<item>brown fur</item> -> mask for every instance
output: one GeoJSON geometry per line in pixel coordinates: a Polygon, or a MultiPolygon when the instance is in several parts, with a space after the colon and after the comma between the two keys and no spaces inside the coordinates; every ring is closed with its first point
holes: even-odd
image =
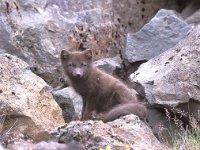
{"type": "Polygon", "coordinates": [[[143,104],[139,103],[135,94],[124,84],[119,80],[108,74],[100,70],[92,65],[92,51],[88,50],[81,52],[72,52],[64,50],[61,53],[61,62],[66,74],[69,78],[74,89],[81,95],[83,99],[82,120],[92,119],[92,117],[102,119],[105,122],[111,121],[119,117],[130,114],[134,114],[139,116],[141,118],[146,118],[147,112],[146,108],[143,104]],[[95,113],[95,117],[94,116],[95,113]]]}

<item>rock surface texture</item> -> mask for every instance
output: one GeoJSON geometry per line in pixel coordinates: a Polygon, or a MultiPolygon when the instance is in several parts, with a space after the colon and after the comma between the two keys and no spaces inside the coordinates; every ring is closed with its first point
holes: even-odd
{"type": "Polygon", "coordinates": [[[47,85],[44,80],[37,76],[29,70],[29,65],[20,59],[15,56],[8,54],[1,54],[0,57],[0,115],[2,120],[4,117],[4,121],[0,123],[2,124],[1,133],[2,140],[4,136],[8,136],[5,134],[13,134],[12,131],[24,134],[24,136],[28,137],[36,141],[47,139],[51,130],[60,125],[64,123],[63,116],[62,118],[61,110],[51,94],[47,89],[47,85]]]}
{"type": "Polygon", "coordinates": [[[200,25],[191,30],[185,39],[181,41],[174,47],[159,55],[145,63],[141,65],[135,73],[131,74],[130,78],[133,83],[136,82],[142,85],[145,92],[145,96],[149,103],[154,104],[162,105],[163,107],[168,106],[175,107],[177,106],[186,112],[193,116],[200,122],[199,107],[200,109],[200,87],[199,89],[200,81],[200,25]]]}
{"type": "Polygon", "coordinates": [[[174,11],[162,9],[158,11],[158,12],[150,21],[150,22],[143,26],[141,30],[135,33],[128,33],[126,39],[126,41],[125,58],[131,63],[138,61],[141,61],[148,60],[160,54],[165,51],[174,46],[182,39],[186,36],[188,32],[191,28],[192,27],[178,17],[174,11]]]}
{"type": "Polygon", "coordinates": [[[118,70],[122,69],[122,59],[118,56],[111,58],[107,58],[101,59],[97,61],[96,60],[93,64],[100,69],[103,70],[108,73],[112,75],[113,74],[115,74],[118,70]]]}
{"type": "Polygon", "coordinates": [[[84,148],[88,150],[92,150],[102,148],[106,149],[104,147],[108,146],[112,149],[122,150],[126,148],[128,149],[128,148],[136,150],[142,150],[140,149],[149,150],[155,150],[153,149],[160,150],[165,150],[168,148],[167,147],[160,143],[155,137],[150,129],[146,124],[141,121],[140,121],[138,117],[134,115],[128,115],[114,121],[105,124],[101,121],[93,121],[75,122],[71,122],[62,127],[58,128],[58,130],[53,133],[53,135],[58,141],[63,143],[67,143],[72,140],[75,140],[83,144],[84,148]]]}
{"type": "Polygon", "coordinates": [[[17,0],[0,0],[0,53],[9,53],[17,56],[22,59],[30,65],[32,71],[44,79],[49,84],[56,87],[59,82],[59,78],[61,75],[59,56],[61,49],[66,48],[78,48],[83,49],[88,48],[92,48],[97,59],[106,56],[112,57],[119,53],[124,48],[124,37],[127,31],[136,31],[148,20],[152,17],[159,8],[164,7],[178,9],[178,5],[173,1],[166,2],[158,0],[148,0],[144,1],[130,0],[125,1],[117,0],[72,0],[74,1],[66,0],[17,0]]]}
{"type": "Polygon", "coordinates": [[[22,142],[20,143],[9,145],[7,150],[84,150],[81,146],[75,143],[74,145],[70,144],[67,144],[69,145],[53,142],[42,142],[35,144],[36,143],[26,142],[22,142]]]}
{"type": "Polygon", "coordinates": [[[197,25],[200,24],[200,9],[198,10],[193,14],[187,18],[186,19],[185,21],[188,23],[197,25]]]}
{"type": "Polygon", "coordinates": [[[55,91],[52,92],[55,99],[61,108],[63,112],[63,116],[65,120],[65,122],[69,122],[75,119],[77,119],[81,117],[82,105],[82,98],[70,87],[68,87],[63,89],[55,91]]]}

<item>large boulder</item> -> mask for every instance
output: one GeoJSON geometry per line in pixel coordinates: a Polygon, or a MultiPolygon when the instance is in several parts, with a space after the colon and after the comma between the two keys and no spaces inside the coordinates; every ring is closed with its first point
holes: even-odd
{"type": "Polygon", "coordinates": [[[104,123],[101,121],[94,121],[74,122],[70,122],[70,123],[60,127],[54,132],[53,133],[53,137],[62,143],[67,143],[73,140],[80,142],[84,147],[85,149],[90,150],[103,148],[104,149],[109,146],[112,149],[147,149],[166,150],[167,148],[166,146],[162,144],[156,139],[151,130],[144,122],[140,121],[138,117],[134,115],[129,115],[120,118],[114,121],[108,123],[104,123]]]}
{"type": "Polygon", "coordinates": [[[166,2],[160,2],[160,0],[149,0],[141,2],[134,0],[123,1],[119,0],[76,0],[72,1],[68,0],[19,0],[1,0],[0,5],[0,53],[9,53],[17,56],[27,62],[30,66],[32,71],[44,79],[48,83],[54,86],[59,85],[59,78],[61,75],[59,56],[61,49],[66,48],[78,48],[82,49],[89,48],[93,48],[96,58],[97,59],[106,56],[112,57],[119,53],[124,48],[123,40],[125,33],[130,30],[133,31],[137,31],[145,22],[151,18],[160,7],[178,8],[178,5],[174,1],[166,2]]]}
{"type": "Polygon", "coordinates": [[[126,38],[126,42],[125,57],[128,61],[128,62],[132,63],[134,62],[148,60],[160,54],[165,51],[174,46],[182,39],[186,36],[188,32],[191,28],[191,26],[187,24],[187,23],[180,19],[174,11],[162,9],[158,11],[158,12],[150,21],[150,22],[145,25],[141,30],[135,33],[128,33],[126,38]]]}
{"type": "MultiPolygon", "coordinates": [[[[1,130],[1,140],[9,138],[7,134],[13,135],[16,133],[23,134],[24,136],[37,141],[43,140],[48,138],[51,131],[58,126],[64,123],[64,120],[62,116],[61,110],[58,105],[53,98],[50,92],[48,92],[48,87],[44,80],[32,73],[30,69],[28,64],[23,61],[15,56],[8,54],[1,54],[0,57],[0,112],[1,120],[3,120],[1,130]]],[[[10,137],[11,139],[15,137],[10,137]]]]}
{"type": "Polygon", "coordinates": [[[192,30],[184,40],[180,41],[177,45],[161,54],[157,56],[145,63],[140,66],[138,70],[134,73],[130,75],[131,82],[134,84],[139,83],[144,89],[145,96],[149,103],[156,105],[160,105],[160,107],[177,107],[177,112],[185,114],[185,113],[196,118],[200,122],[199,108],[200,110],[200,87],[199,89],[200,81],[200,38],[199,40],[200,34],[200,26],[198,26],[192,30]]]}

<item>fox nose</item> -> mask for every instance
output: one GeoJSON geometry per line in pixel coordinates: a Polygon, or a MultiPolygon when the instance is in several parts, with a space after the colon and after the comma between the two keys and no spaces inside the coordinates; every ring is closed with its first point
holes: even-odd
{"type": "Polygon", "coordinates": [[[76,78],[81,78],[82,74],[82,70],[79,68],[78,67],[75,71],[75,74],[76,78]]]}
{"type": "Polygon", "coordinates": [[[79,74],[78,72],[76,75],[77,78],[80,78],[81,76],[80,72],[79,74]]]}

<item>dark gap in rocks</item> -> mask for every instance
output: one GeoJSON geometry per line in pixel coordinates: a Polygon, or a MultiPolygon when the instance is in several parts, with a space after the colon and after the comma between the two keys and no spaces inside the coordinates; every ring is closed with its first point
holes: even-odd
{"type": "Polygon", "coordinates": [[[4,2],[6,3],[6,8],[8,14],[9,12],[9,7],[10,7],[8,2],[4,2]]]}
{"type": "Polygon", "coordinates": [[[80,37],[84,37],[84,36],[81,32],[79,35],[80,37]]]}
{"type": "Polygon", "coordinates": [[[12,58],[10,56],[6,55],[6,59],[7,57],[10,61],[12,58]]]}
{"type": "Polygon", "coordinates": [[[145,10],[144,6],[141,10],[142,10],[143,13],[145,10]]]}
{"type": "Polygon", "coordinates": [[[85,50],[84,45],[83,43],[80,43],[79,46],[78,50],[79,48],[82,52],[83,51],[85,50]]]}
{"type": "Polygon", "coordinates": [[[117,20],[120,24],[121,21],[120,18],[117,18],[117,20]]]}
{"type": "Polygon", "coordinates": [[[133,63],[128,64],[127,69],[126,75],[127,74],[126,78],[130,76],[130,74],[134,73],[138,68],[140,65],[148,61],[144,60],[142,61],[137,61],[133,63]]]}
{"type": "Polygon", "coordinates": [[[132,26],[132,22],[129,21],[128,24],[130,26],[132,26]]]}
{"type": "Polygon", "coordinates": [[[169,60],[173,60],[174,56],[173,56],[168,59],[169,60]]]}
{"type": "Polygon", "coordinates": [[[15,3],[17,2],[14,2],[15,8],[16,6],[17,11],[19,11],[19,8],[17,4],[15,3]]]}
{"type": "Polygon", "coordinates": [[[34,73],[36,73],[38,71],[37,67],[30,67],[30,70],[34,73]]]}
{"type": "Polygon", "coordinates": [[[165,66],[170,63],[171,62],[165,62],[165,66]]]}
{"type": "Polygon", "coordinates": [[[144,4],[145,4],[145,0],[141,0],[141,3],[144,4]]]}
{"type": "Polygon", "coordinates": [[[82,25],[81,27],[80,25],[80,31],[83,31],[84,30],[82,25]]]}
{"type": "Polygon", "coordinates": [[[191,115],[191,111],[194,106],[199,107],[199,105],[197,105],[198,102],[192,99],[190,99],[188,103],[184,103],[180,104],[176,107],[174,107],[174,108],[168,105],[163,105],[155,104],[154,107],[160,112],[164,114],[167,118],[168,119],[172,122],[175,122],[175,119],[173,118],[176,118],[176,120],[180,120],[182,123],[182,127],[185,129],[189,127],[190,129],[191,127],[191,123],[190,121],[191,117],[195,117],[193,116],[194,114],[191,115]],[[169,113],[167,115],[166,108],[169,113]]]}

